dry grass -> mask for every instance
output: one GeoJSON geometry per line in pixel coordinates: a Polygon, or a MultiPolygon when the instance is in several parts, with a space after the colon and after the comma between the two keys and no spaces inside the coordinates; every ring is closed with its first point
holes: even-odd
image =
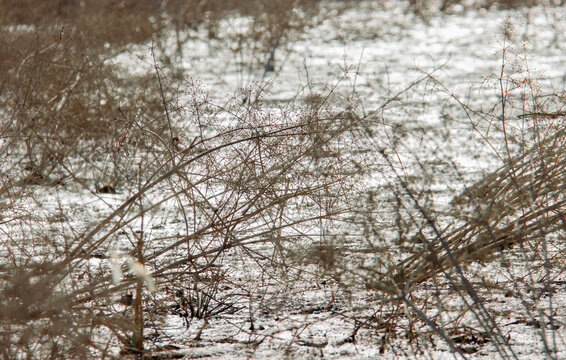
{"type": "MultiPolygon", "coordinates": [[[[564,230],[565,202],[564,178],[566,161],[562,150],[565,144],[565,129],[552,129],[550,134],[532,148],[526,151],[500,170],[485,177],[482,181],[475,184],[453,200],[454,217],[463,220],[464,225],[446,229],[438,240],[428,245],[424,249],[403,262],[400,271],[399,278],[418,283],[427,280],[436,273],[452,267],[455,259],[460,265],[475,261],[487,261],[496,257],[501,251],[526,242],[537,242],[541,236],[551,236],[564,230]],[[445,244],[450,250],[451,254],[446,254],[445,244]],[[423,262],[424,257],[429,261],[423,262]]],[[[539,117],[554,117],[552,113],[540,113],[539,117]]]]}
{"type": "MultiPolygon", "coordinates": [[[[252,19],[236,50],[256,54],[251,62],[265,73],[275,69],[276,51],[300,36],[319,6],[318,1],[280,1],[182,1],[106,1],[10,2],[1,4],[0,104],[3,114],[0,133],[0,157],[5,165],[0,171],[1,252],[5,260],[0,265],[0,353],[5,358],[112,357],[117,346],[126,354],[150,354],[144,324],[161,312],[169,311],[168,300],[189,328],[194,321],[204,321],[196,341],[210,320],[225,314],[248,311],[252,329],[256,282],[269,280],[286,290],[313,278],[333,285],[325,309],[344,305],[355,329],[345,341],[355,342],[357,334],[366,328],[377,334],[383,352],[401,335],[417,351],[436,346],[433,339],[444,341],[452,352],[464,355],[464,345],[492,343],[501,357],[513,358],[513,349],[498,327],[498,313],[490,309],[483,286],[526,300],[518,285],[534,285],[527,279],[515,279],[509,284],[482,283],[466,271],[479,262],[499,262],[504,268],[513,250],[542,261],[529,273],[546,272],[547,286],[561,259],[549,253],[546,241],[563,235],[565,229],[563,97],[542,95],[534,82],[513,79],[502,70],[498,79],[502,100],[488,113],[476,111],[454,98],[489,145],[498,151],[501,167],[454,198],[443,220],[449,227],[441,227],[427,187],[434,179],[398,172],[395,143],[379,143],[380,130],[373,115],[364,115],[358,99],[337,96],[333,89],[272,111],[261,104],[261,87],[238,93],[228,102],[216,105],[196,84],[169,78],[156,50],[168,30],[176,31],[180,44],[195,28],[204,27],[211,38],[216,38],[219,21],[234,14],[252,19]],[[42,210],[42,192],[72,191],[109,204],[105,211],[83,227],[75,228],[73,207],[62,203],[50,210],[42,210]],[[108,60],[133,43],[150,43],[155,72],[126,79],[108,60]],[[365,190],[362,179],[377,168],[389,181],[379,192],[365,190]],[[240,280],[225,265],[241,259],[254,268],[256,278],[240,280]],[[352,306],[360,289],[373,293],[370,305],[352,306]],[[523,84],[523,97],[514,99],[508,85],[523,84]],[[497,130],[482,134],[475,115],[497,130]],[[126,305],[117,312],[117,298],[126,305]],[[395,220],[384,221],[386,210],[395,220]],[[470,313],[475,323],[465,320],[470,313]]],[[[527,305],[525,313],[537,321],[552,320],[552,316],[534,314],[527,305]]],[[[259,309],[271,300],[272,292],[264,291],[259,309]]],[[[497,2],[502,6],[517,7],[518,2],[497,2]]],[[[383,100],[385,109],[397,96],[383,100]]]]}
{"type": "MultiPolygon", "coordinates": [[[[407,347],[417,353],[433,351],[439,347],[435,340],[440,340],[453,353],[463,358],[488,347],[501,358],[517,358],[515,344],[502,324],[508,323],[510,314],[519,318],[518,322],[539,329],[539,340],[547,356],[555,359],[562,346],[558,331],[561,326],[554,295],[563,273],[563,251],[559,245],[565,234],[565,158],[564,99],[562,95],[544,91],[532,77],[527,61],[512,63],[508,60],[509,49],[503,48],[501,72],[487,79],[484,87],[497,93],[498,102],[475,109],[449,91],[432,76],[426,75],[436,91],[447,94],[455,104],[454,113],[467,121],[470,127],[500,162],[500,168],[486,175],[474,184],[468,185],[443,208],[434,204],[430,188],[447,179],[433,176],[435,168],[421,161],[421,155],[416,153],[414,162],[422,169],[420,173],[398,154],[406,150],[394,141],[384,143],[378,139],[395,137],[395,129],[388,133],[371,126],[364,135],[374,149],[372,163],[386,185],[367,193],[356,205],[356,241],[349,240],[351,234],[329,236],[325,246],[314,246],[305,256],[321,267],[323,273],[339,285],[349,304],[358,304],[357,312],[342,304],[349,311],[344,319],[352,324],[352,334],[344,341],[355,342],[357,338],[374,334],[383,351],[407,354],[407,347]],[[359,293],[371,290],[371,301],[367,302],[359,293]],[[499,301],[513,305],[502,306],[499,301]]],[[[454,179],[464,181],[458,169],[450,160],[438,159],[434,164],[451,164],[454,179]]],[[[367,116],[363,124],[372,124],[372,116],[367,116]]]]}
{"type": "MultiPolygon", "coordinates": [[[[193,9],[183,2],[168,2],[170,9],[157,2],[110,2],[99,3],[60,2],[56,7],[40,1],[5,5],[3,24],[31,24],[27,27],[3,27],[1,102],[6,116],[2,125],[2,156],[8,165],[2,169],[2,215],[8,236],[4,239],[0,311],[2,357],[110,357],[118,345],[126,353],[144,353],[144,323],[149,305],[159,307],[166,289],[177,295],[184,318],[208,319],[236,309],[231,302],[242,301],[242,289],[235,298],[218,292],[226,277],[216,269],[224,263],[227,251],[240,248],[252,262],[264,263],[266,254],[252,249],[260,245],[272,251],[271,263],[282,263],[287,247],[294,243],[300,231],[341,216],[348,210],[342,195],[352,189],[356,175],[343,147],[355,127],[349,111],[323,102],[301,106],[291,105],[278,116],[265,117],[261,104],[250,101],[243,105],[238,95],[231,104],[215,105],[190,82],[183,90],[167,78],[152,49],[155,73],[125,79],[107,60],[131,43],[158,39],[160,30],[179,23],[168,23],[169,12],[213,24],[234,10],[255,16],[254,31],[262,37],[248,40],[273,54],[290,28],[292,2],[265,3],[261,11],[241,1],[228,8],[215,1],[193,9]],[[123,200],[83,229],[74,229],[73,208],[66,203],[37,215],[37,205],[26,215],[25,204],[41,204],[42,191],[77,189],[102,201],[106,193],[118,193],[123,200]],[[184,230],[176,235],[151,233],[159,217],[156,209],[167,206],[175,210],[184,230]],[[295,216],[297,207],[325,202],[332,195],[334,208],[314,206],[295,216]],[[186,93],[195,96],[185,106],[178,98],[186,93]],[[123,313],[115,310],[117,298],[128,307],[123,313]],[[92,269],[92,259],[100,259],[105,265],[92,269]],[[235,119],[230,125],[220,120],[228,114],[235,119]],[[157,293],[147,292],[155,284],[157,293]],[[126,274],[118,284],[120,271],[126,274]],[[277,44],[265,37],[275,36],[277,44]]],[[[180,25],[195,26],[192,21],[180,25]]]]}

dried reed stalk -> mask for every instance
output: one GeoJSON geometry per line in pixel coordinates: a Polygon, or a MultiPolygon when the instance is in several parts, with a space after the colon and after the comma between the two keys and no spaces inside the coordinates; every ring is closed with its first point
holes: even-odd
{"type": "Polygon", "coordinates": [[[566,142],[566,128],[561,128],[519,156],[515,157],[511,163],[490,174],[461,194],[455,197],[452,202],[452,215],[465,221],[464,225],[450,225],[440,237],[427,242],[421,233],[413,240],[426,242],[424,248],[401,263],[395,280],[408,285],[413,285],[425,281],[438,273],[446,271],[454,265],[450,257],[441,244],[447,244],[453,256],[461,266],[476,261],[488,261],[503,250],[528,241],[536,241],[540,236],[553,234],[566,229],[566,154],[563,150],[566,142]]]}

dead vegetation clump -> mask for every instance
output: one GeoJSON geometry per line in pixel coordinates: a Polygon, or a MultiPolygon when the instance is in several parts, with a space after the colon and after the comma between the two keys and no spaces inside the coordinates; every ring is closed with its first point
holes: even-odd
{"type": "MultiPolygon", "coordinates": [[[[39,1],[16,4],[2,15],[5,24],[34,24],[30,27],[2,27],[0,104],[4,114],[1,131],[1,156],[7,165],[1,171],[2,252],[6,260],[0,268],[0,353],[4,357],[112,357],[118,347],[124,355],[151,356],[150,323],[159,334],[158,316],[177,314],[188,329],[199,323],[198,342],[212,319],[245,311],[249,318],[249,333],[255,336],[257,314],[278,313],[279,289],[291,292],[296,282],[313,280],[331,289],[325,306],[305,308],[304,313],[336,311],[353,323],[353,332],[341,343],[356,342],[359,331],[371,330],[384,353],[400,336],[417,350],[436,348],[439,338],[455,354],[473,353],[490,343],[502,357],[513,358],[513,348],[501,329],[498,316],[484,299],[493,288],[527,302],[519,286],[534,285],[531,279],[513,279],[511,285],[498,285],[469,276],[474,264],[500,261],[504,268],[512,250],[519,248],[525,257],[537,259],[536,272],[544,273],[544,285],[550,289],[561,259],[549,253],[546,241],[563,236],[565,167],[562,98],[553,94],[558,109],[537,94],[531,81],[509,81],[526,86],[518,105],[510,94],[503,69],[499,80],[501,99],[492,112],[475,111],[459,102],[469,116],[480,116],[498,131],[482,134],[502,161],[502,167],[454,197],[448,213],[435,211],[426,179],[399,171],[396,143],[381,142],[379,124],[349,95],[341,98],[334,89],[308,96],[306,103],[267,108],[261,101],[262,88],[244,90],[225,103],[217,104],[191,81],[181,87],[170,78],[152,49],[154,73],[127,78],[107,61],[129,43],[146,41],[169,25],[179,32],[206,24],[211,38],[224,15],[234,12],[255,19],[242,41],[262,53],[263,72],[272,71],[276,51],[288,35],[305,27],[293,2],[128,2],[91,3],[66,1],[50,7],[39,1]],[[87,225],[76,229],[71,209],[66,203],[45,211],[45,218],[34,211],[43,207],[41,192],[79,187],[108,206],[87,225]],[[387,181],[379,191],[365,189],[365,175],[378,169],[387,181]],[[361,288],[368,295],[361,307],[352,305],[361,288]],[[101,26],[105,19],[111,24],[125,16],[120,26],[101,26]],[[28,211],[19,201],[38,205],[28,211]],[[50,24],[39,14],[53,14],[50,24]]],[[[532,323],[555,325],[552,314],[533,314],[533,307],[525,306],[532,323]]],[[[305,12],[312,11],[317,2],[304,2],[305,12]]],[[[384,99],[384,108],[397,99],[384,99]]]]}
{"type": "MultiPolygon", "coordinates": [[[[462,357],[488,348],[503,358],[516,358],[518,340],[509,336],[508,323],[532,326],[527,331],[540,331],[538,339],[546,355],[555,358],[564,344],[558,337],[562,325],[559,297],[553,297],[562,282],[564,263],[561,245],[566,229],[565,175],[566,171],[564,113],[564,97],[552,91],[546,92],[541,89],[523,57],[515,64],[508,61],[509,49],[504,47],[500,71],[482,84],[482,90],[497,93],[495,104],[476,109],[449,91],[431,75],[426,75],[440,93],[446,93],[455,104],[454,113],[464,118],[470,127],[499,161],[499,168],[485,174],[483,178],[469,185],[464,183],[459,193],[449,195],[451,201],[441,207],[433,201],[435,195],[430,188],[445,180],[435,176],[436,166],[444,163],[444,158],[429,162],[416,152],[412,163],[402,155],[408,150],[391,139],[395,136],[395,127],[388,133],[379,128],[369,127],[364,135],[373,148],[371,163],[384,185],[368,192],[356,204],[352,232],[328,237],[325,244],[315,244],[305,253],[310,263],[319,264],[323,278],[331,278],[346,298],[334,305],[352,310],[344,318],[354,328],[344,342],[354,342],[365,336],[373,336],[383,349],[405,354],[407,343],[416,352],[430,352],[443,348],[462,357]],[[357,304],[356,311],[344,303],[357,304]],[[367,297],[359,294],[369,290],[372,294],[367,297]],[[509,321],[510,317],[520,318],[517,323],[509,321]]],[[[453,179],[464,181],[456,165],[448,160],[454,171],[453,179]]],[[[422,133],[400,135],[413,140],[422,133]]],[[[369,115],[363,124],[374,124],[369,115]]],[[[434,133],[436,139],[443,137],[434,133]]]]}
{"type": "Polygon", "coordinates": [[[498,254],[504,250],[527,243],[536,243],[543,236],[551,236],[564,231],[565,200],[564,178],[566,162],[563,149],[565,144],[565,129],[557,129],[540,143],[516,158],[508,165],[475,184],[453,200],[454,216],[466,223],[462,226],[445,229],[441,241],[447,244],[452,255],[446,254],[440,243],[432,244],[424,251],[417,253],[402,263],[401,275],[417,283],[430,278],[433,274],[449,268],[453,266],[451,255],[460,264],[479,261],[497,260],[498,254]],[[422,258],[427,258],[428,262],[423,262],[422,258]]]}
{"type": "MultiPolygon", "coordinates": [[[[89,20],[79,24],[84,9],[82,3],[66,2],[59,8],[43,8],[42,3],[28,2],[34,12],[53,11],[53,23],[44,23],[18,6],[2,15],[14,17],[7,23],[34,22],[30,27],[3,27],[2,88],[2,156],[10,166],[2,168],[2,195],[19,194],[30,212],[25,217],[2,203],[3,231],[10,234],[3,242],[4,263],[1,269],[0,331],[2,338],[0,352],[5,357],[115,357],[117,348],[128,354],[142,354],[148,350],[146,322],[154,313],[176,311],[189,324],[193,319],[206,322],[215,317],[242,309],[239,303],[251,301],[250,283],[229,280],[225,268],[237,254],[256,264],[263,277],[280,265],[295,267],[287,256],[300,237],[317,237],[320,223],[336,221],[349,211],[346,194],[355,188],[355,178],[362,176],[361,165],[347,155],[358,145],[352,141],[359,125],[352,120],[352,106],[322,102],[309,105],[292,104],[278,109],[264,109],[260,103],[261,89],[246,95],[252,100],[242,103],[239,93],[227,104],[215,104],[190,81],[182,88],[167,77],[152,47],[154,71],[144,76],[124,76],[109,60],[127,43],[147,40],[152,30],[105,27],[101,33],[98,21],[112,22],[120,13],[106,12],[106,2],[92,9],[89,20]],[[63,198],[58,204],[44,204],[43,192],[63,194],[77,190],[93,202],[99,201],[106,210],[89,216],[90,222],[75,228],[77,208],[63,198]],[[112,37],[120,37],[120,31],[133,31],[132,37],[114,45],[112,37]],[[178,306],[172,310],[163,304],[175,298],[178,306]],[[160,208],[174,209],[169,213],[159,213],[160,208]],[[226,293],[227,282],[235,289],[226,293]],[[64,17],[67,23],[57,24],[64,17]]],[[[289,3],[280,2],[281,9],[260,15],[270,25],[287,23],[278,10],[293,11],[289,3]]],[[[142,24],[151,11],[140,10],[142,24]]]]}
{"type": "MultiPolygon", "coordinates": [[[[117,160],[126,152],[143,146],[146,129],[161,132],[153,119],[161,115],[158,93],[142,91],[153,78],[139,77],[136,84],[128,84],[106,60],[104,52],[90,46],[64,25],[59,31],[41,34],[6,31],[2,48],[4,53],[2,66],[5,70],[1,101],[6,120],[3,124],[4,147],[17,152],[20,157],[13,157],[12,163],[18,164],[20,181],[37,184],[42,183],[59,184],[69,177],[83,177],[85,173],[94,169],[83,166],[109,154],[113,155],[114,164],[118,166],[117,160]],[[140,117],[140,109],[143,103],[144,113],[140,117]],[[83,164],[77,168],[77,161],[83,164]]],[[[118,174],[120,169],[115,169],[114,175],[118,174]]]]}

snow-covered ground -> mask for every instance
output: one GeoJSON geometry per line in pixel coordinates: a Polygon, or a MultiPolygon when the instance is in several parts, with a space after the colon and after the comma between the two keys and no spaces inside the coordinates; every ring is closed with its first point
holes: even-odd
{"type": "MultiPolygon", "coordinates": [[[[428,184],[432,192],[431,205],[442,215],[453,196],[503,164],[497,152],[504,153],[495,130],[491,136],[489,122],[474,114],[469,118],[465,109],[481,109],[488,113],[499,101],[498,81],[505,55],[506,69],[517,81],[531,76],[546,91],[563,96],[566,58],[562,36],[566,28],[564,7],[540,7],[511,10],[466,10],[457,6],[449,14],[432,14],[425,20],[399,6],[396,1],[361,1],[343,11],[339,3],[325,2],[315,25],[277,50],[274,73],[248,69],[254,57],[237,48],[237,34],[247,22],[240,18],[223,20],[219,25],[218,39],[208,39],[206,32],[196,32],[183,44],[181,57],[174,66],[219,105],[244,88],[266,85],[262,103],[276,111],[278,106],[305,99],[314,93],[327,93],[333,85],[332,97],[353,99],[360,111],[379,124],[380,144],[387,144],[397,149],[396,155],[406,174],[431,174],[428,184]],[[495,148],[489,147],[482,135],[490,138],[495,148]]],[[[232,249],[222,256],[229,280],[218,293],[237,311],[225,311],[207,321],[194,319],[187,325],[177,313],[175,289],[166,289],[164,285],[148,297],[145,333],[147,342],[170,354],[187,358],[234,359],[247,358],[270,359],[287,358],[374,359],[423,358],[446,359],[456,357],[439,336],[417,328],[413,333],[399,333],[386,342],[388,335],[379,319],[393,312],[409,311],[402,306],[381,307],[382,302],[372,289],[366,290],[357,285],[347,291],[306,263],[304,271],[310,275],[288,273],[281,285],[259,270],[242,249],[232,249]],[[312,282],[294,282],[294,276],[302,281],[308,277],[312,282]]],[[[516,277],[530,277],[529,260],[518,253],[513,267],[503,270],[498,263],[472,264],[468,270],[488,312],[492,314],[517,357],[522,359],[544,357],[544,338],[559,350],[555,358],[566,358],[565,323],[566,288],[560,275],[553,278],[554,294],[550,299],[543,294],[536,308],[546,312],[551,305],[555,324],[540,324],[524,302],[535,291],[514,283],[516,277]],[[525,296],[506,294],[509,288],[525,296]]],[[[34,209],[52,220],[53,234],[58,232],[58,223],[64,221],[78,233],[92,226],[127,199],[121,194],[91,194],[68,187],[48,189],[36,195],[42,206],[34,209]],[[54,220],[54,214],[63,214],[61,219],[54,220]]],[[[461,323],[462,333],[448,335],[468,349],[470,358],[494,358],[502,356],[495,343],[469,329],[476,324],[472,309],[455,320],[449,309],[445,309],[447,329],[461,323]]],[[[179,215],[165,202],[149,218],[151,236],[157,239],[175,238],[185,225],[179,215]]],[[[123,77],[154,71],[149,50],[142,45],[112,59],[123,71],[123,77]]],[[[458,307],[463,298],[432,282],[415,290],[413,302],[420,307],[433,292],[428,286],[436,286],[431,300],[444,299],[438,306],[458,307]]],[[[102,249],[100,258],[88,259],[90,276],[108,276],[112,264],[102,249]]],[[[368,180],[370,189],[387,184],[384,173],[377,173],[368,180]]],[[[117,251],[127,251],[131,239],[125,237],[114,244],[117,251]]],[[[401,315],[396,317],[406,330],[414,320],[401,315]]],[[[116,303],[116,313],[131,311],[116,303]]],[[[344,257],[357,257],[353,246],[344,257]]],[[[361,255],[352,264],[362,261],[364,249],[357,249],[361,255]]],[[[557,244],[555,254],[563,252],[557,244]]],[[[170,47],[175,46],[172,34],[170,47]]]]}

